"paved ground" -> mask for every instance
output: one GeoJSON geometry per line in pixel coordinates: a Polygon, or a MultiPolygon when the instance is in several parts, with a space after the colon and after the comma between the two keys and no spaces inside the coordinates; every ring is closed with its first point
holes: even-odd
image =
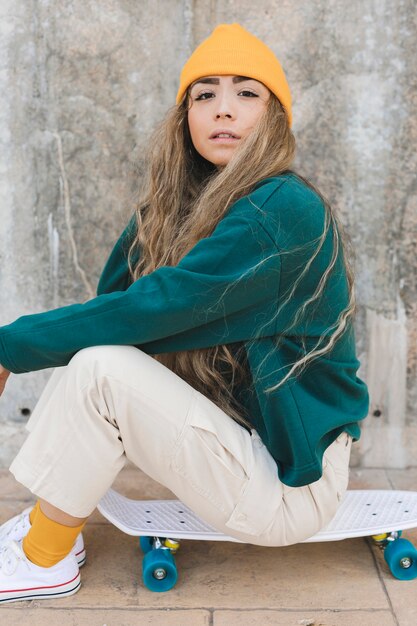
{"type": "MultiPolygon", "coordinates": [[[[87,550],[87,563],[82,570],[82,588],[75,596],[58,600],[21,602],[0,606],[0,623],[9,626],[149,626],[417,626],[417,581],[402,582],[393,578],[387,568],[381,551],[367,540],[357,539],[321,544],[307,544],[271,549],[240,544],[208,542],[198,545],[193,542],[184,542],[177,556],[179,579],[175,589],[165,593],[153,593],[144,588],[141,578],[141,561],[136,539],[125,535],[111,525],[96,511],[90,519],[84,531],[87,550]]],[[[350,488],[382,488],[417,489],[417,470],[351,470],[350,488]]],[[[6,469],[0,472],[0,524],[35,500],[31,494],[17,483],[6,469]]],[[[134,468],[125,468],[114,485],[129,496],[155,499],[172,497],[171,493],[134,468]]],[[[417,542],[417,531],[406,531],[403,536],[417,542]]]]}

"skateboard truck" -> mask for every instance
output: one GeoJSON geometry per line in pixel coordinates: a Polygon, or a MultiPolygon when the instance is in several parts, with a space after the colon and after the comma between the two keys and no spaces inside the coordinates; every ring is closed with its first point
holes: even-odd
{"type": "Polygon", "coordinates": [[[174,539],[172,539],[166,538],[164,542],[165,546],[170,549],[172,554],[176,554],[180,547],[180,542],[174,539]]]}
{"type": "Polygon", "coordinates": [[[388,533],[384,533],[376,535],[374,535],[371,537],[374,543],[375,544],[384,549],[388,543],[397,540],[402,534],[402,530],[397,531],[392,531],[388,533]]]}

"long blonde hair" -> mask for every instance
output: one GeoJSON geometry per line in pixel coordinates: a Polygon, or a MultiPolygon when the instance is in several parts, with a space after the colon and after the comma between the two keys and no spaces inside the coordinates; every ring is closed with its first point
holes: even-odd
{"type": "MultiPolygon", "coordinates": [[[[289,169],[295,155],[295,139],[280,101],[271,93],[266,109],[249,135],[237,148],[228,164],[220,169],[201,157],[194,147],[189,132],[187,117],[189,94],[188,89],[181,103],[171,108],[150,138],[145,171],[136,207],[137,232],[129,250],[128,260],[132,281],[152,272],[162,265],[175,266],[201,238],[209,236],[233,203],[250,192],[260,180],[287,172],[296,173],[289,169]],[[134,261],[139,250],[139,261],[134,261]]],[[[227,414],[239,423],[250,428],[252,424],[233,395],[234,385],[245,380],[248,371],[241,358],[244,354],[243,345],[228,344],[199,349],[151,355],[209,398],[227,414]]],[[[307,306],[319,298],[336,262],[340,246],[345,252],[350,246],[350,240],[329,203],[312,183],[300,175],[295,174],[322,198],[325,209],[324,229],[314,253],[276,313],[290,300],[298,284],[321,249],[330,227],[333,233],[333,256],[312,297],[303,304],[288,330],[296,324],[303,315],[307,306]]],[[[267,392],[277,390],[292,375],[300,374],[313,359],[330,351],[345,329],[355,309],[353,271],[346,253],[343,257],[346,270],[349,293],[349,305],[340,314],[326,345],[319,347],[328,333],[324,333],[312,350],[306,352],[303,339],[304,356],[296,361],[283,379],[267,392]]]]}

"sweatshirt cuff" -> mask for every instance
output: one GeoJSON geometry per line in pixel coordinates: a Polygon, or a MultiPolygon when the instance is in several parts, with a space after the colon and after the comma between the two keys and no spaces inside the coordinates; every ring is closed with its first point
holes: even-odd
{"type": "Polygon", "coordinates": [[[23,370],[17,367],[10,357],[7,350],[4,338],[0,330],[0,363],[3,367],[11,372],[16,374],[21,373],[26,373],[26,370],[23,370]]]}

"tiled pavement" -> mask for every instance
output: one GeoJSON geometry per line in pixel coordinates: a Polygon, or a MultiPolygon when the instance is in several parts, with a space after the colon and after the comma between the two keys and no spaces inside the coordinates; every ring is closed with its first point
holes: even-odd
{"type": "MultiPolygon", "coordinates": [[[[387,568],[381,551],[364,538],[322,544],[312,543],[272,549],[241,544],[209,542],[183,542],[177,557],[179,577],[176,587],[167,593],[152,593],[144,587],[141,578],[141,560],[136,538],[127,536],[111,525],[96,510],[84,530],[87,552],[87,563],[82,570],[82,587],[76,595],[58,600],[21,602],[0,606],[0,625],[9,626],[210,626],[417,626],[417,580],[405,582],[394,579],[387,568]]],[[[417,468],[405,470],[351,470],[349,488],[417,489],[417,468]]],[[[128,467],[121,472],[114,486],[130,497],[157,499],[174,497],[170,492],[134,468],[128,467]]],[[[0,524],[34,501],[33,495],[17,483],[7,470],[0,470],[0,524]]],[[[417,544],[417,531],[407,531],[402,535],[417,544]]]]}

